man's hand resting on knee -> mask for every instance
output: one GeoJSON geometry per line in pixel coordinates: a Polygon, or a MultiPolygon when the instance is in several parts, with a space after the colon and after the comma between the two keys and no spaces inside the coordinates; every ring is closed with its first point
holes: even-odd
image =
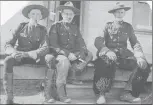
{"type": "Polygon", "coordinates": [[[23,52],[19,51],[16,51],[10,55],[18,61],[21,61],[22,58],[26,56],[29,56],[23,52]]]}
{"type": "MultiPolygon", "coordinates": [[[[114,61],[118,60],[117,59],[117,58],[116,54],[112,51],[108,51],[105,55],[110,59],[114,61]]],[[[100,52],[99,55],[100,56],[104,55],[104,53],[102,52],[100,52]]]]}
{"type": "Polygon", "coordinates": [[[21,61],[22,58],[24,58],[28,57],[34,59],[38,58],[37,57],[37,54],[31,51],[29,52],[16,51],[10,55],[18,61],[21,61]]]}
{"type": "Polygon", "coordinates": [[[73,61],[77,59],[77,58],[74,53],[70,53],[68,56],[68,59],[71,61],[73,61]]]}

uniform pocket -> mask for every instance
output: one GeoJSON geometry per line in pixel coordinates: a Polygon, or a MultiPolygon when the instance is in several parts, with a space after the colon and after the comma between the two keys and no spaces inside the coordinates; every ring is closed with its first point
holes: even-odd
{"type": "Polygon", "coordinates": [[[121,32],[119,40],[121,41],[119,42],[126,42],[128,38],[128,33],[126,32],[121,32]]]}

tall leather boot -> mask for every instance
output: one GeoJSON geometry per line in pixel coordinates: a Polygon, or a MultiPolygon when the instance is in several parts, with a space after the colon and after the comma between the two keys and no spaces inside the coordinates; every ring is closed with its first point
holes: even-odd
{"type": "Polygon", "coordinates": [[[54,100],[53,97],[51,95],[52,90],[51,92],[52,88],[52,81],[47,79],[46,78],[46,83],[44,95],[45,95],[45,102],[50,103],[54,103],[55,102],[55,98],[54,100]]]}
{"type": "Polygon", "coordinates": [[[57,84],[57,91],[59,98],[60,101],[66,103],[70,103],[71,101],[70,97],[69,99],[66,92],[66,84],[57,84]]]}
{"type": "MultiPolygon", "coordinates": [[[[68,83],[69,83],[77,85],[82,85],[84,83],[76,78],[78,78],[77,73],[80,72],[75,69],[78,69],[76,67],[77,63],[76,65],[74,64],[73,64],[69,72],[68,80],[69,78],[68,83]]],[[[82,75],[80,73],[78,74],[82,75]]]]}
{"type": "Polygon", "coordinates": [[[6,73],[4,77],[3,83],[4,87],[5,95],[6,93],[6,99],[4,103],[5,104],[13,104],[13,73],[6,73]]]}
{"type": "MultiPolygon", "coordinates": [[[[124,89],[123,93],[121,93],[120,100],[122,101],[126,101],[132,103],[140,103],[141,102],[141,98],[133,96],[132,91],[133,91],[132,87],[134,87],[132,85],[133,81],[136,76],[137,71],[138,69],[137,68],[135,69],[134,70],[130,76],[130,77],[127,84],[126,85],[124,89]]],[[[137,83],[136,85],[138,85],[137,83]]],[[[135,81],[135,83],[136,83],[136,82],[135,81]]],[[[138,89],[138,88],[137,87],[137,89],[138,89]]]]}
{"type": "Polygon", "coordinates": [[[47,75],[45,82],[45,87],[44,91],[45,101],[47,103],[54,103],[55,101],[55,99],[51,96],[53,95],[51,95],[53,91],[52,90],[53,82],[53,78],[52,80],[54,73],[53,75],[54,71],[52,70],[48,70],[47,75]]]}

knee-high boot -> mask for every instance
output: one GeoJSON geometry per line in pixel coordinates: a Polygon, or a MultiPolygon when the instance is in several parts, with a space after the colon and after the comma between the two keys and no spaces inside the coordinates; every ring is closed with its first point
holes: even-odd
{"type": "Polygon", "coordinates": [[[67,103],[71,102],[71,100],[72,99],[68,98],[66,90],[66,84],[60,83],[62,84],[57,84],[57,90],[58,96],[60,101],[67,103]]]}
{"type": "Polygon", "coordinates": [[[148,67],[144,70],[143,70],[140,68],[138,68],[137,72],[135,74],[133,79],[132,80],[132,92],[133,96],[138,97],[140,94],[142,90],[143,92],[144,87],[150,72],[150,68],[148,67]]]}
{"type": "Polygon", "coordinates": [[[54,98],[53,100],[52,94],[53,90],[51,89],[53,89],[53,85],[56,85],[52,82],[54,82],[53,79],[53,75],[55,75],[54,72],[54,70],[50,70],[50,68],[47,73],[46,79],[45,82],[45,88],[44,92],[45,100],[46,102],[51,103],[55,102],[54,98]]]}
{"type": "Polygon", "coordinates": [[[4,88],[4,89],[6,96],[5,104],[13,104],[13,73],[5,73],[3,82],[4,88]]]}

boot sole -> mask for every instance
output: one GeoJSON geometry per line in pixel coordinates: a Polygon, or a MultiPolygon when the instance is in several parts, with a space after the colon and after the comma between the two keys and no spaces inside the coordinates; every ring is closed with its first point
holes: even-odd
{"type": "Polygon", "coordinates": [[[132,101],[124,99],[120,99],[120,101],[123,101],[131,103],[141,103],[141,99],[140,101],[134,101],[130,100],[132,101]]]}

